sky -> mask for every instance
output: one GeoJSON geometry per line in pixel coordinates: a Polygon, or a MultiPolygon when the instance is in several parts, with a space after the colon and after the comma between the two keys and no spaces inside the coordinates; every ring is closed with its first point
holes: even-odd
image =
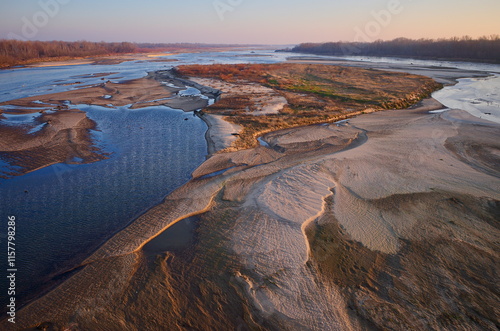
{"type": "Polygon", "coordinates": [[[166,0],[26,0],[22,1],[0,0],[0,39],[87,41],[121,41],[171,43],[179,42],[202,43],[275,44],[285,45],[306,42],[391,40],[400,37],[413,38],[444,38],[467,35],[477,37],[485,35],[500,34],[500,0],[310,0],[306,1],[292,0],[184,0],[180,1],[166,0]]]}

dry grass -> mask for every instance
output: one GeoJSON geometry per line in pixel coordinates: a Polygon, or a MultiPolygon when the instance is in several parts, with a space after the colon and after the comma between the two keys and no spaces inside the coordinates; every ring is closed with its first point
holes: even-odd
{"type": "Polygon", "coordinates": [[[177,69],[179,74],[190,77],[215,78],[232,84],[245,83],[257,83],[273,89],[287,99],[288,103],[278,114],[255,116],[245,112],[255,107],[249,95],[244,92],[223,94],[220,101],[204,110],[209,113],[226,115],[228,121],[244,127],[233,147],[237,150],[257,146],[256,137],[268,132],[293,127],[325,122],[333,122],[364,113],[387,109],[402,109],[416,103],[442,86],[429,78],[415,75],[349,67],[314,64],[253,64],[219,65],[197,65],[181,66],[177,69]]]}

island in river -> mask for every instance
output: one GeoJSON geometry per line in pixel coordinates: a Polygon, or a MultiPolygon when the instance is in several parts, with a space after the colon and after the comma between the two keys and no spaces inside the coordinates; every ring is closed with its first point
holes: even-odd
{"type": "MultiPolygon", "coordinates": [[[[499,163],[498,124],[476,118],[461,110],[431,113],[444,107],[428,95],[441,86],[430,78],[410,74],[315,64],[281,64],[273,65],[184,66],[172,71],[155,72],[139,84],[149,87],[143,93],[189,82],[205,96],[200,115],[210,126],[207,136],[211,156],[193,174],[193,179],[113,237],[82,263],[71,277],[18,312],[16,328],[67,329],[208,329],[212,330],[256,329],[365,330],[380,329],[492,329],[499,327],[497,282],[498,266],[499,163]],[[177,236],[185,239],[176,244],[170,242],[177,236]]],[[[93,100],[104,102],[117,94],[117,101],[140,106],[140,102],[160,102],[157,95],[141,99],[135,88],[118,93],[105,85],[91,92],[93,100]]],[[[64,115],[65,101],[82,102],[73,90],[57,96],[39,96],[36,101],[56,104],[64,115]]],[[[32,99],[16,100],[17,109],[34,106],[32,99]]],[[[5,319],[1,327],[13,328],[5,319]]],[[[164,98],[182,97],[165,93],[164,98]]]]}
{"type": "Polygon", "coordinates": [[[76,158],[85,162],[94,162],[107,157],[93,146],[88,130],[94,128],[93,123],[77,106],[82,104],[95,105],[112,108],[126,106],[130,109],[135,109],[161,105],[192,111],[205,108],[204,112],[214,116],[206,116],[207,123],[219,126],[216,134],[209,137],[210,152],[228,148],[235,150],[256,146],[258,136],[268,132],[295,126],[337,121],[363,113],[384,109],[401,108],[416,102],[436,89],[439,85],[430,79],[413,75],[384,72],[375,72],[357,68],[295,64],[261,65],[241,65],[181,66],[176,70],[150,73],[147,77],[119,83],[107,82],[64,92],[23,98],[0,103],[0,116],[11,117],[26,115],[36,117],[31,126],[11,126],[0,123],[1,135],[0,155],[17,169],[17,175],[60,162],[70,163],[76,158]],[[205,97],[178,94],[186,87],[191,85],[198,88],[205,97]],[[219,101],[207,107],[210,99],[219,101]],[[180,80],[179,75],[193,78],[180,80]]]}

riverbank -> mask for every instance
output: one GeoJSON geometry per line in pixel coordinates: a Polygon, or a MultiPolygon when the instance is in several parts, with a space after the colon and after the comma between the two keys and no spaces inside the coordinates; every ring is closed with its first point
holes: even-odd
{"type": "MultiPolygon", "coordinates": [[[[68,66],[85,64],[102,65],[114,65],[129,61],[164,62],[174,62],[178,60],[167,58],[172,55],[189,53],[218,52],[241,50],[246,50],[250,46],[240,45],[182,44],[167,44],[157,45],[145,44],[139,45],[131,43],[107,43],[50,41],[46,42],[25,42],[17,40],[0,40],[0,47],[4,56],[0,59],[0,69],[12,69],[26,67],[68,66]]],[[[262,49],[271,49],[271,46],[261,46],[262,49]]]]}
{"type": "Polygon", "coordinates": [[[97,318],[100,327],[136,325],[152,326],[150,316],[155,316],[155,324],[230,329],[239,325],[257,325],[278,328],[295,326],[297,320],[311,329],[337,328],[358,329],[365,323],[386,324],[389,317],[395,327],[455,325],[453,320],[444,320],[440,314],[472,314],[485,327],[491,326],[495,316],[489,308],[496,299],[488,292],[494,288],[494,267],[490,272],[474,267],[495,259],[494,238],[498,232],[494,225],[494,215],[498,210],[498,175],[492,167],[498,158],[491,151],[500,149],[491,132],[498,129],[494,124],[479,122],[462,110],[430,115],[428,111],[443,107],[431,99],[410,110],[385,111],[361,116],[343,125],[311,126],[277,132],[263,138],[272,146],[213,155],[197,172],[208,173],[233,167],[220,176],[193,180],[173,193],[164,201],[114,237],[83,263],[83,269],[52,292],[22,310],[19,316],[26,327],[46,320],[58,326],[68,325],[69,320],[83,328],[92,328],[97,318]],[[142,247],[179,220],[202,213],[196,245],[181,253],[165,252],[158,254],[153,265],[143,263],[142,247]],[[414,245],[431,245],[436,239],[442,243],[460,241],[469,248],[468,254],[440,252],[443,263],[432,259],[426,261],[424,252],[414,245]],[[443,306],[432,310],[425,301],[408,307],[402,297],[407,293],[398,280],[403,279],[405,288],[416,288],[422,297],[447,287],[447,294],[433,297],[433,306],[443,306]],[[470,145],[479,139],[484,147],[481,157],[470,155],[470,161],[464,160],[459,146],[470,145]],[[470,283],[452,268],[457,262],[468,275],[481,270],[482,283],[470,283]],[[423,266],[396,266],[394,259],[405,260],[411,256],[423,266]],[[461,291],[469,291],[470,301],[459,300],[461,291]],[[442,276],[442,282],[434,283],[430,270],[442,276]],[[331,242],[329,238],[336,238],[331,231],[338,231],[344,240],[331,242]],[[457,285],[445,283],[450,273],[456,278],[457,285]],[[192,291],[191,286],[205,288],[200,295],[192,291]],[[394,298],[386,299],[381,292],[383,287],[394,298]],[[235,309],[244,315],[242,320],[236,318],[235,309]],[[466,118],[471,125],[457,127],[466,118]],[[461,141],[455,141],[458,129],[461,141]],[[340,225],[343,230],[331,230],[340,225]],[[341,260],[330,260],[339,255],[341,260]]]}
{"type": "Polygon", "coordinates": [[[444,107],[430,98],[413,108],[365,114],[341,123],[295,127],[266,134],[262,138],[268,145],[214,154],[193,173],[194,179],[168,196],[163,203],[153,208],[107,242],[82,264],[81,270],[47,295],[30,304],[19,312],[19,323],[26,327],[43,324],[61,328],[74,325],[80,328],[133,328],[138,325],[151,329],[167,325],[173,328],[226,329],[260,327],[270,329],[292,329],[303,326],[313,330],[335,329],[356,330],[370,327],[417,328],[475,328],[494,329],[497,316],[494,291],[498,257],[495,241],[499,234],[495,219],[499,206],[498,143],[494,137],[499,125],[477,119],[460,110],[429,114],[444,107]],[[198,214],[197,241],[181,252],[157,252],[151,264],[151,252],[144,253],[142,248],[177,222],[198,214]]]}
{"type": "MultiPolygon", "coordinates": [[[[386,62],[382,61],[373,62],[361,59],[357,60],[329,57],[307,56],[291,56],[287,58],[287,62],[291,63],[310,64],[317,64],[340,65],[398,72],[402,72],[429,77],[442,84],[447,85],[453,85],[457,83],[457,79],[464,78],[475,78],[486,77],[489,75],[485,70],[481,71],[470,69],[442,66],[423,64],[416,60],[415,63],[410,60],[406,61],[409,63],[386,62]]],[[[495,72],[492,68],[491,72],[495,72]]],[[[498,68],[496,72],[499,73],[498,68]]],[[[436,64],[440,62],[436,61],[436,64]]]]}

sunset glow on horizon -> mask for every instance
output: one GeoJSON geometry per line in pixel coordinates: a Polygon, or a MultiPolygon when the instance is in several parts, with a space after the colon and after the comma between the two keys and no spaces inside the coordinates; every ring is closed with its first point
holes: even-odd
{"type": "Polygon", "coordinates": [[[151,0],[144,2],[129,1],[99,1],[43,0],[26,3],[0,0],[2,8],[0,16],[0,39],[88,41],[121,41],[167,43],[181,42],[200,43],[279,44],[295,44],[305,42],[350,41],[363,41],[388,40],[400,37],[416,39],[423,38],[445,38],[468,35],[474,38],[496,34],[500,34],[500,2],[495,0],[461,1],[440,0],[436,1],[386,0],[335,1],[317,0],[306,2],[294,0],[286,1],[241,0],[179,1],[151,0]]]}

